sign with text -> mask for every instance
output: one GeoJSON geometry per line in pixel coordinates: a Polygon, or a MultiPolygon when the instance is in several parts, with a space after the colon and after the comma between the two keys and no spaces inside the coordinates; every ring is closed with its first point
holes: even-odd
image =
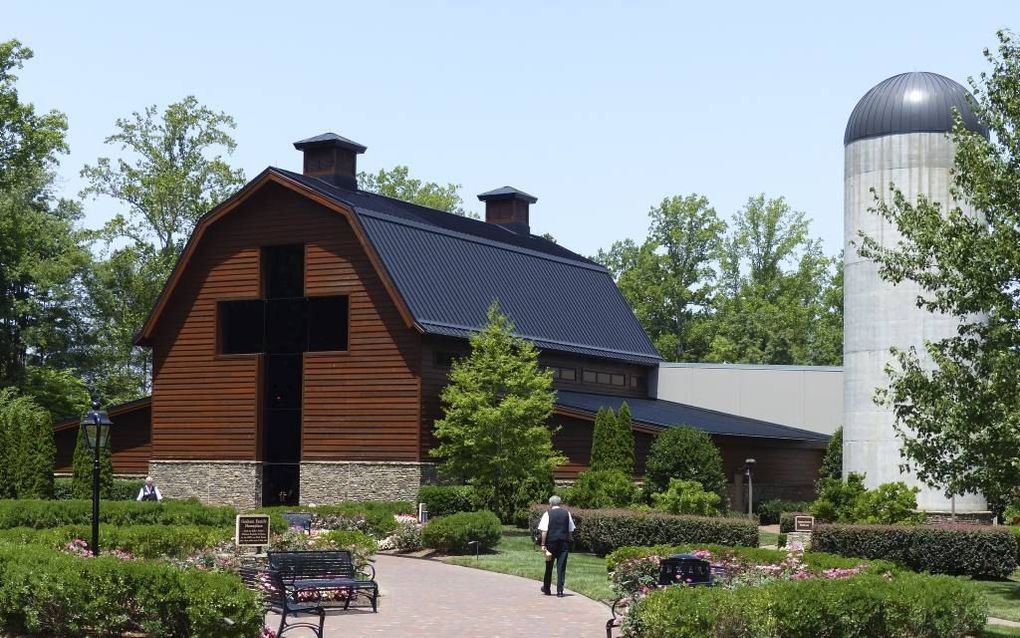
{"type": "Polygon", "coordinates": [[[815,520],[813,516],[795,516],[794,521],[794,532],[800,532],[811,533],[813,530],[815,520]]]}
{"type": "Polygon", "coordinates": [[[236,519],[235,534],[235,543],[239,546],[265,546],[269,545],[270,535],[270,517],[267,515],[237,515],[236,519]]]}

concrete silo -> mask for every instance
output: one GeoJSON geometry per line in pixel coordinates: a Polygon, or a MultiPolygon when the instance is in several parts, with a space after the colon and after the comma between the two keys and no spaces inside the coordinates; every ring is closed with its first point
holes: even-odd
{"type": "MultiPolygon", "coordinates": [[[[894,246],[900,236],[896,227],[868,209],[875,206],[873,187],[883,199],[889,197],[889,183],[895,184],[911,202],[920,194],[942,204],[944,209],[955,205],[950,193],[955,148],[946,134],[953,129],[953,108],[959,110],[967,127],[986,134],[971,109],[964,86],[935,73],[915,72],[889,77],[866,93],[854,108],[845,130],[844,381],[844,472],[865,472],[867,487],[901,479],[920,488],[918,508],[932,512],[950,512],[951,502],[940,493],[899,472],[900,444],[893,427],[893,412],[873,403],[875,389],[889,383],[883,367],[890,361],[889,347],[916,347],[923,357],[925,340],[935,340],[955,333],[957,320],[917,309],[918,286],[908,281],[895,286],[879,278],[876,264],[859,256],[857,249],[860,231],[887,246],[894,246]]],[[[956,496],[955,511],[962,513],[986,510],[984,500],[977,495],[956,496]]]]}

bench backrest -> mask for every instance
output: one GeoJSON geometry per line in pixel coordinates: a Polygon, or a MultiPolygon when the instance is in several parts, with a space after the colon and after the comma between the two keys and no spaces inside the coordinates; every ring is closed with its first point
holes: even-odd
{"type": "Polygon", "coordinates": [[[269,566],[285,579],[334,577],[347,578],[357,578],[357,573],[352,558],[351,552],[344,550],[329,551],[298,551],[268,552],[269,566]]]}

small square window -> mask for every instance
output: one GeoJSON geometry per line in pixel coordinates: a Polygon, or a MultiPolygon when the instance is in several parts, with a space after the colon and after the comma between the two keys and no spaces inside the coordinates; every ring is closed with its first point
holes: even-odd
{"type": "Polygon", "coordinates": [[[576,369],[572,368],[559,368],[559,376],[562,380],[571,381],[576,381],[576,369]]]}
{"type": "Polygon", "coordinates": [[[263,352],[264,346],[264,302],[260,300],[239,300],[218,302],[218,311],[220,338],[220,353],[225,354],[242,354],[263,352]]]}
{"type": "Polygon", "coordinates": [[[606,385],[610,384],[610,374],[605,372],[597,372],[597,383],[606,385]]]}
{"type": "Polygon", "coordinates": [[[626,383],[626,376],[622,374],[611,374],[611,384],[617,386],[624,386],[626,383]]]}
{"type": "Polygon", "coordinates": [[[597,377],[596,372],[589,370],[583,370],[583,383],[597,383],[597,377]]]}

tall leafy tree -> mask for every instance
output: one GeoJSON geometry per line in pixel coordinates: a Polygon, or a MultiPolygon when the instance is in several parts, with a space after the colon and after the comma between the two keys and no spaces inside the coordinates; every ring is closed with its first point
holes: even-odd
{"type": "Polygon", "coordinates": [[[32,56],[32,51],[16,40],[0,42],[0,386],[20,386],[24,384],[28,366],[33,364],[59,366],[69,365],[79,345],[73,336],[81,320],[74,303],[78,295],[74,286],[89,261],[74,226],[80,215],[79,208],[69,202],[57,201],[52,194],[53,174],[59,155],[67,150],[65,142],[66,119],[60,112],[37,113],[32,104],[23,101],[16,86],[17,72],[32,56]]]}
{"type": "Polygon", "coordinates": [[[636,316],[660,353],[668,360],[700,360],[705,353],[708,345],[704,328],[717,274],[715,263],[721,240],[726,227],[704,196],[692,195],[666,197],[649,211],[650,225],[648,238],[640,245],[629,239],[616,242],[606,251],[600,250],[593,259],[608,268],[617,280],[618,287],[633,309],[636,316]]]}
{"type": "Polygon", "coordinates": [[[619,470],[616,445],[616,414],[612,408],[601,408],[597,411],[594,421],[592,435],[592,443],[590,461],[590,467],[591,471],[612,470],[619,470]]]}
{"type": "Polygon", "coordinates": [[[803,212],[795,211],[782,197],[770,200],[760,195],[749,198],[745,206],[735,215],[721,252],[721,287],[714,301],[715,311],[711,327],[712,339],[706,359],[714,361],[772,364],[839,364],[842,356],[842,287],[836,260],[825,256],[818,241],[809,237],[809,222],[803,212]]]}
{"type": "Polygon", "coordinates": [[[1016,381],[1020,363],[1020,192],[1020,45],[1009,32],[1000,32],[997,51],[984,51],[991,68],[972,83],[978,117],[990,128],[990,140],[966,130],[958,119],[951,137],[957,145],[954,180],[956,200],[970,202],[982,215],[968,216],[958,206],[947,209],[923,197],[911,202],[893,186],[887,198],[877,198],[876,212],[897,226],[903,238],[896,246],[882,246],[875,237],[862,237],[861,254],[878,262],[880,275],[889,282],[914,281],[923,290],[917,301],[919,308],[956,317],[960,323],[956,335],[925,343],[924,350],[894,350],[894,361],[887,367],[889,386],[878,393],[877,400],[894,409],[897,432],[903,443],[904,464],[928,484],[942,488],[947,496],[972,492],[983,493],[994,508],[1002,508],[1013,490],[1020,486],[1020,396],[1016,381]]]}
{"type": "Polygon", "coordinates": [[[401,200],[463,216],[477,218],[477,215],[464,209],[459,184],[453,183],[441,184],[433,182],[426,182],[410,176],[409,168],[404,165],[399,165],[389,170],[381,169],[375,173],[362,172],[358,174],[358,184],[360,189],[401,200]]]}
{"type": "Polygon", "coordinates": [[[435,423],[434,432],[439,444],[431,453],[442,459],[442,471],[473,485],[482,506],[495,512],[505,521],[510,521],[518,510],[543,494],[521,494],[521,486],[536,485],[544,489],[551,488],[552,469],[566,461],[553,447],[550,430],[547,425],[554,403],[551,373],[538,365],[538,353],[534,345],[513,335],[513,325],[494,302],[489,309],[486,327],[470,338],[471,354],[454,361],[449,377],[450,382],[441,394],[444,416],[435,423]]]}
{"type": "Polygon", "coordinates": [[[96,329],[99,346],[107,355],[114,387],[106,389],[106,397],[130,398],[144,392],[148,382],[149,351],[132,347],[131,338],[141,326],[198,219],[231,194],[245,182],[242,170],[232,168],[223,156],[232,152],[237,144],[229,132],[236,127],[233,117],[200,104],[192,95],[161,110],[154,106],[115,121],[116,132],[107,138],[105,143],[118,146],[123,153],[116,159],[103,157],[80,171],[87,184],[81,195],[113,199],[120,209],[98,235],[112,249],[88,282],[88,291],[103,315],[96,329]]]}

